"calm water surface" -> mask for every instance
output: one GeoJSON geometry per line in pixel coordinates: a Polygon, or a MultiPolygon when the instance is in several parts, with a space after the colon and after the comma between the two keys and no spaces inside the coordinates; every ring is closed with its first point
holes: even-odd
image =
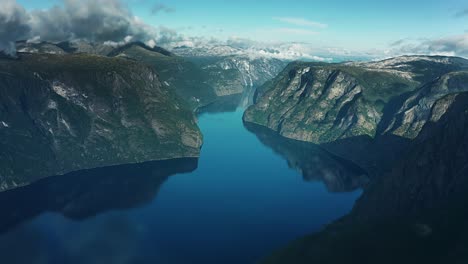
{"type": "Polygon", "coordinates": [[[300,146],[284,144],[269,136],[261,138],[246,129],[242,123],[242,110],[228,113],[212,113],[200,115],[199,122],[205,140],[200,159],[188,159],[139,165],[129,165],[77,173],[73,175],[51,178],[28,187],[0,194],[0,206],[4,220],[0,220],[0,252],[3,263],[208,263],[253,263],[274,250],[297,238],[318,230],[326,224],[349,212],[361,192],[346,171],[348,167],[318,153],[309,154],[308,147],[297,153],[300,146]]]}

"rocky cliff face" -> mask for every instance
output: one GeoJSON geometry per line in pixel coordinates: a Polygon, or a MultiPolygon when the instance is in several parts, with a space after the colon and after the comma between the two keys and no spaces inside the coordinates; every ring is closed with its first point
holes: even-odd
{"type": "Polygon", "coordinates": [[[417,137],[424,126],[429,121],[434,122],[438,121],[448,108],[453,102],[456,96],[446,96],[459,92],[468,91],[468,72],[464,71],[460,72],[454,72],[446,74],[426,84],[421,88],[410,94],[393,116],[388,122],[388,124],[382,124],[382,134],[391,134],[407,138],[413,139],[417,137]],[[439,99],[446,98],[443,100],[439,99]]]}
{"type": "Polygon", "coordinates": [[[337,155],[350,160],[358,164],[372,175],[381,175],[389,170],[398,159],[410,148],[410,144],[421,132],[426,123],[431,122],[437,122],[446,112],[453,103],[455,98],[455,94],[459,92],[468,91],[467,81],[468,75],[466,71],[458,71],[446,74],[426,84],[412,92],[404,94],[393,99],[385,105],[382,117],[377,127],[377,134],[373,137],[367,136],[358,136],[346,138],[323,144],[322,147],[337,155]]]}
{"type": "Polygon", "coordinates": [[[23,185],[44,177],[82,169],[121,164],[182,157],[195,157],[199,155],[202,138],[191,111],[185,110],[183,106],[171,91],[161,84],[155,71],[150,68],[129,60],[89,55],[72,55],[20,54],[19,59],[15,60],[4,59],[0,60],[0,147],[0,172],[1,190],[7,189],[23,185]]]}
{"type": "MultiPolygon", "coordinates": [[[[261,88],[257,93],[256,104],[248,109],[243,117],[245,121],[267,126],[286,137],[316,143],[327,143],[342,139],[363,136],[375,137],[379,129],[379,124],[385,114],[388,115],[388,109],[394,107],[394,98],[405,96],[435,78],[441,78],[452,79],[452,86],[457,86],[455,90],[464,88],[453,84],[456,75],[439,76],[458,70],[462,70],[468,68],[468,61],[460,58],[408,56],[378,62],[329,64],[319,63],[292,63],[276,78],[261,88]]],[[[393,130],[397,131],[398,122],[389,122],[393,130]]],[[[402,107],[407,107],[415,103],[409,102],[402,107]]],[[[406,118],[410,123],[417,119],[406,118]]],[[[402,133],[394,133],[400,136],[402,133]]]]}

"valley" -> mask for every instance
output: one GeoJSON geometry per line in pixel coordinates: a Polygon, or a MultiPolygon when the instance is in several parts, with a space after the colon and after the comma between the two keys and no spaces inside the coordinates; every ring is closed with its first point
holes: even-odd
{"type": "MultiPolygon", "coordinates": [[[[116,46],[76,41],[72,42],[16,42],[18,52],[15,57],[3,56],[0,61],[0,199],[7,213],[0,222],[0,250],[7,245],[11,235],[37,228],[39,233],[51,228],[44,222],[55,222],[73,231],[81,225],[68,220],[80,221],[86,231],[98,228],[104,222],[124,218],[140,223],[145,232],[139,233],[134,223],[124,225],[131,230],[121,241],[137,244],[129,258],[135,261],[156,261],[206,263],[339,263],[356,257],[364,263],[393,263],[402,259],[410,263],[422,258],[428,263],[439,263],[444,259],[436,250],[427,255],[425,249],[446,247],[454,263],[468,256],[457,249],[467,244],[462,238],[451,240],[444,236],[466,227],[452,215],[465,219],[467,161],[468,59],[447,56],[402,56],[378,61],[329,63],[284,60],[240,54],[206,53],[187,48],[169,50],[135,41],[116,46]],[[158,256],[149,254],[144,241],[157,244],[158,256]],[[175,253],[179,245],[186,253],[185,257],[175,253]],[[11,205],[5,201],[22,199],[23,203],[11,205]],[[161,236],[161,240],[147,236],[152,232],[161,236]],[[162,214],[155,217],[153,209],[162,214]],[[231,248],[238,249],[236,257],[231,248]],[[367,247],[371,253],[360,251],[367,247]]],[[[72,243],[80,243],[79,235],[72,232],[72,243]]],[[[30,244],[48,242],[47,235],[30,244]]],[[[69,257],[62,255],[56,261],[67,262],[69,257]]],[[[43,250],[52,255],[50,247],[43,250]]],[[[73,247],[61,249],[67,253],[73,247]]]]}

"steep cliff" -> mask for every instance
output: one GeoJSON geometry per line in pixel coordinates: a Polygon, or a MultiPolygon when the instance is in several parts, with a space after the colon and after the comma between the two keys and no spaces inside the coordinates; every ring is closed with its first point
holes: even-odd
{"type": "Polygon", "coordinates": [[[443,75],[454,71],[466,69],[468,65],[468,61],[460,58],[442,57],[406,56],[378,62],[329,64],[323,63],[306,63],[296,62],[289,65],[278,77],[264,85],[257,93],[256,103],[247,110],[244,116],[245,121],[263,125],[277,131],[285,137],[316,143],[327,143],[342,139],[363,136],[375,137],[378,131],[379,123],[391,107],[395,108],[395,99],[408,94],[430,81],[443,75]]]}
{"type": "Polygon", "coordinates": [[[161,84],[155,71],[148,67],[129,60],[88,55],[19,54],[19,60],[4,59],[0,60],[0,156],[0,172],[1,190],[7,189],[23,185],[44,177],[82,169],[128,163],[137,163],[145,161],[184,157],[198,157],[202,138],[191,111],[185,109],[173,93],[166,87],[161,84]]]}
{"type": "Polygon", "coordinates": [[[446,97],[447,95],[459,92],[468,91],[468,72],[463,71],[461,72],[454,72],[446,74],[426,84],[421,88],[410,94],[397,111],[392,114],[392,118],[386,123],[381,124],[382,129],[381,133],[386,134],[391,134],[411,139],[416,138],[424,125],[430,121],[435,122],[444,114],[455,98],[454,96],[450,96],[446,97]],[[438,100],[444,98],[445,96],[445,100],[438,100]]]}

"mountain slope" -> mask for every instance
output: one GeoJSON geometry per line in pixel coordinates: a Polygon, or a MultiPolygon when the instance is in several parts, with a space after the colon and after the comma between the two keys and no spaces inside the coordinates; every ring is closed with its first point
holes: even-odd
{"type": "Polygon", "coordinates": [[[434,76],[468,68],[468,61],[458,58],[442,57],[401,57],[380,62],[328,64],[324,63],[306,63],[296,62],[291,64],[276,78],[261,88],[257,94],[256,104],[248,109],[243,117],[245,121],[266,126],[278,132],[285,137],[316,143],[327,143],[342,139],[360,136],[375,137],[379,123],[384,115],[385,109],[393,99],[413,91],[427,81],[431,81],[434,76]]]}
{"type": "Polygon", "coordinates": [[[156,73],[151,68],[129,60],[82,54],[78,55],[20,54],[19,60],[0,59],[0,141],[1,149],[0,168],[1,190],[23,185],[44,177],[81,169],[121,164],[182,157],[198,157],[202,139],[192,112],[184,109],[182,104],[169,89],[161,84],[156,73]]]}
{"type": "Polygon", "coordinates": [[[181,57],[175,55],[161,48],[151,48],[141,43],[135,42],[118,48],[111,52],[108,56],[129,58],[149,65],[157,71],[161,80],[162,84],[175,91],[177,95],[184,99],[191,108],[195,108],[206,105],[216,100],[217,96],[214,91],[212,86],[208,85],[206,74],[194,64],[181,57]]]}
{"type": "Polygon", "coordinates": [[[100,43],[91,43],[84,41],[78,41],[54,43],[45,42],[33,43],[22,41],[16,43],[18,51],[23,53],[56,54],[92,54],[110,57],[120,57],[138,61],[151,66],[157,71],[162,84],[174,90],[178,96],[182,98],[192,110],[211,104],[225,96],[246,94],[242,104],[250,104],[252,100],[250,91],[274,77],[287,63],[279,59],[257,58],[251,58],[247,56],[209,56],[183,57],[157,46],[151,47],[141,42],[131,42],[123,45],[100,43]]]}
{"type": "Polygon", "coordinates": [[[447,95],[459,92],[468,91],[468,71],[462,71],[460,72],[454,72],[446,74],[428,83],[416,91],[411,93],[392,117],[387,124],[382,124],[382,133],[395,135],[412,139],[418,135],[424,125],[429,121],[437,121],[445,111],[455,97],[446,97],[446,100],[439,100],[447,95]]]}
{"type": "Polygon", "coordinates": [[[468,92],[448,95],[436,101],[435,105],[446,104],[447,100],[451,102],[442,116],[437,120],[428,121],[411,144],[410,151],[402,157],[391,172],[381,177],[368,188],[364,192],[349,215],[330,225],[317,234],[306,237],[295,242],[267,258],[264,263],[411,263],[465,263],[468,259],[466,248],[468,244],[468,228],[466,224],[468,219],[468,198],[466,191],[468,184],[468,92]]]}
{"type": "Polygon", "coordinates": [[[468,182],[468,92],[449,94],[435,101],[433,108],[439,109],[443,107],[444,111],[436,113],[433,109],[433,116],[423,126],[417,137],[412,141],[407,154],[399,160],[390,173],[382,177],[366,192],[354,210],[357,215],[365,215],[369,218],[382,218],[388,215],[392,216],[399,215],[415,215],[427,209],[442,208],[451,199],[461,194],[465,196],[468,182]]]}

